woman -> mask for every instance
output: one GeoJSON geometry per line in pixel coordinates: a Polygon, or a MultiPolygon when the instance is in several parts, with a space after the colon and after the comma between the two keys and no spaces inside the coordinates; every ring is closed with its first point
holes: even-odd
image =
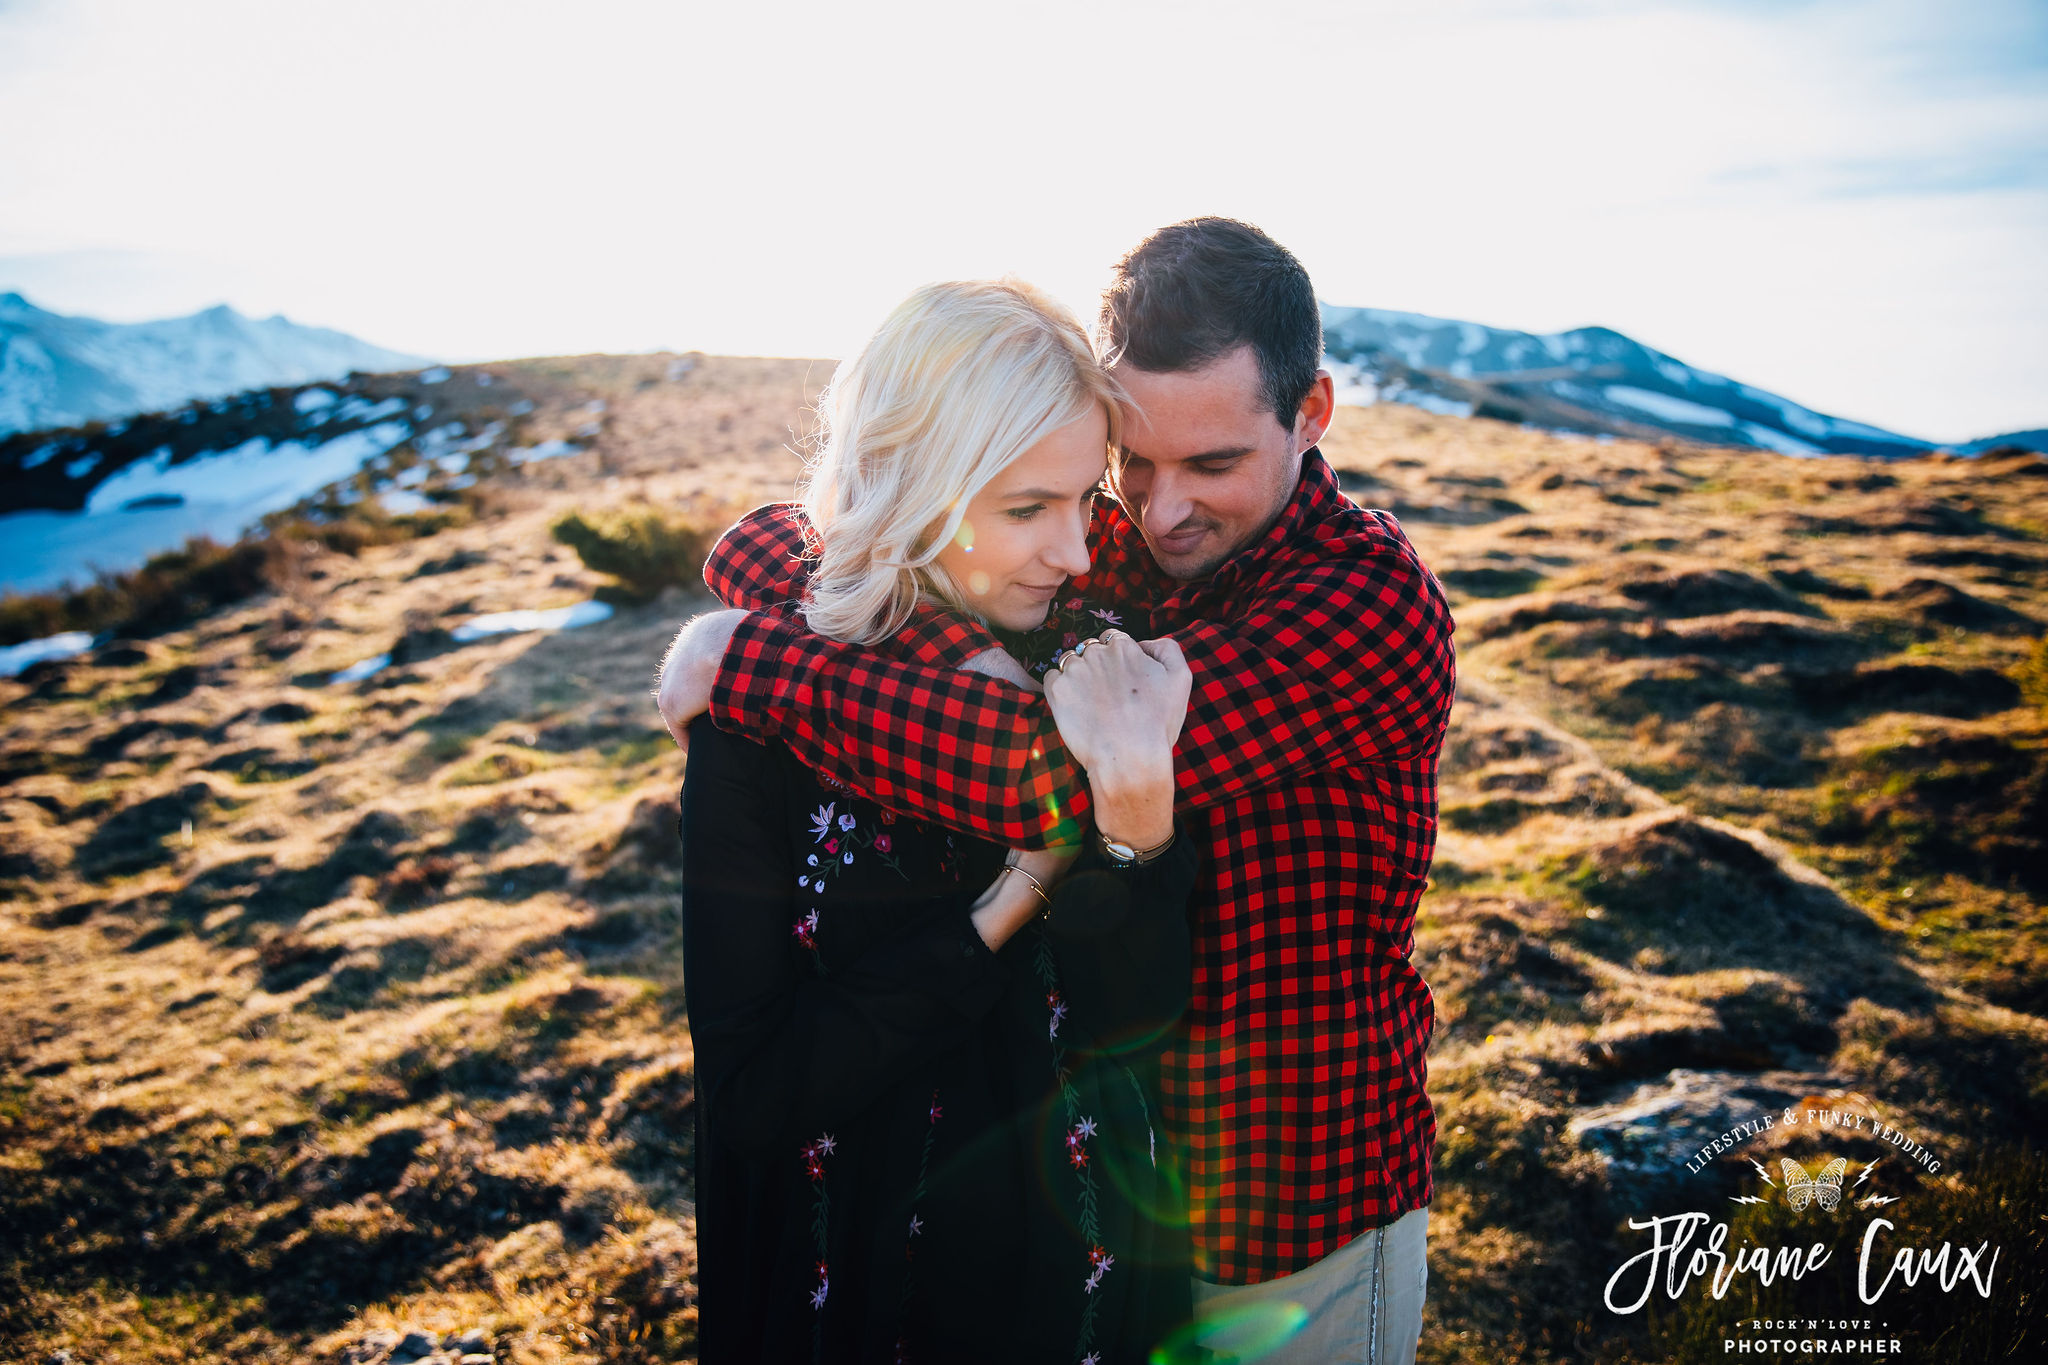
{"type": "MultiPolygon", "coordinates": [[[[1173,829],[1171,749],[1185,715],[1190,678],[1176,651],[1113,631],[1059,660],[1061,717],[1089,769],[1118,779],[1094,794],[1098,828],[1142,853],[1120,864],[1091,844],[1063,882],[1073,851],[1015,853],[897,815],[805,768],[791,755],[693,723],[683,801],[686,987],[699,1084],[697,1170],[701,1358],[705,1361],[1137,1361],[1187,1314],[1185,1260],[1174,1233],[1172,1157],[1154,1128],[1153,1045],[1185,1004],[1189,966],[1184,904],[1195,875],[1194,843],[1173,829]]],[[[1073,319],[1036,291],[1011,283],[933,285],[913,295],[837,373],[822,407],[827,432],[803,498],[818,544],[802,610],[812,630],[838,639],[885,645],[915,612],[941,606],[993,626],[1042,674],[1076,618],[1103,623],[1069,602],[1052,630],[1046,620],[1065,579],[1088,567],[1085,533],[1118,418],[1117,393],[1073,319]]]]}

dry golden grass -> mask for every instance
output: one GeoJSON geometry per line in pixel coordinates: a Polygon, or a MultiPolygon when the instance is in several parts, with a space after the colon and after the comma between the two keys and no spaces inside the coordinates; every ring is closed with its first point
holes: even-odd
{"type": "MultiPolygon", "coordinates": [[[[710,523],[789,492],[823,361],[585,357],[484,367],[534,404],[525,441],[600,427],[585,454],[504,471],[480,486],[468,524],[348,556],[314,550],[287,586],[166,633],[0,684],[0,1224],[0,1342],[26,1359],[67,1347],[85,1361],[348,1359],[377,1328],[488,1329],[504,1361],[686,1360],[693,1342],[689,1055],[677,955],[673,818],[682,769],[645,695],[666,637],[703,600],[675,590],[592,628],[454,646],[444,632],[471,614],[586,599],[604,582],[548,534],[557,518],[661,512],[710,523]],[[395,647],[399,662],[363,684],[328,686],[327,673],[395,647]]],[[[2039,1131],[2048,1114],[2048,943],[2042,926],[2044,726],[2036,639],[2048,614],[2042,460],[1864,462],[1565,437],[1387,407],[1346,411],[1324,449],[1363,503],[1393,508],[1457,602],[1463,683],[1445,758],[1439,867],[1418,926],[1419,960],[1439,999],[1431,1079],[1441,1134],[1426,1360],[1655,1359],[1653,1342],[1598,1307],[1624,1204],[1609,1159],[1571,1121],[1681,1067],[1709,1074],[1830,1076],[1967,1169],[1988,1132],[2039,1131]]]]}

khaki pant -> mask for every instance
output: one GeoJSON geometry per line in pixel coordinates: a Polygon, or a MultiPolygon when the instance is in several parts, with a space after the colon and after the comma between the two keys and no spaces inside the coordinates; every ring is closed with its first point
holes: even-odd
{"type": "Polygon", "coordinates": [[[1193,1284],[1199,1343],[1209,1349],[1216,1362],[1262,1362],[1266,1365],[1413,1365],[1427,1280],[1426,1249],[1428,1209],[1409,1212],[1390,1225],[1369,1230],[1303,1270],[1277,1279],[1244,1286],[1218,1285],[1196,1279],[1193,1284]]]}

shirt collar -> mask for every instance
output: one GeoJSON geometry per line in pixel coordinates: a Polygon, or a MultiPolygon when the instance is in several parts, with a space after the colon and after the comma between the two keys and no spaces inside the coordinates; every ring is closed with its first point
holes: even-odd
{"type": "Polygon", "coordinates": [[[1119,560],[1137,571],[1152,591],[1151,598],[1160,608],[1185,606],[1201,595],[1229,590],[1284,548],[1341,509],[1352,506],[1318,447],[1312,447],[1302,456],[1302,467],[1295,489],[1271,527],[1217,568],[1208,578],[1187,583],[1173,578],[1159,567],[1134,519],[1118,504],[1107,509],[1108,529],[1119,560]]]}

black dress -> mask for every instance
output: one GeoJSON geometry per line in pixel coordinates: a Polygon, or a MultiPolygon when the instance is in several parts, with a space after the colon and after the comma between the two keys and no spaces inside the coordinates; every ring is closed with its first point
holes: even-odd
{"type": "Polygon", "coordinates": [[[1055,908],[991,954],[967,916],[1003,861],[1004,849],[887,811],[803,766],[787,749],[726,734],[701,717],[693,725],[683,794],[685,988],[695,1055],[700,1358],[704,1362],[1138,1362],[1189,1315],[1185,1220],[1175,1159],[1158,1121],[1157,1044],[1185,1007],[1191,966],[1185,905],[1196,874],[1195,841],[1181,833],[1169,853],[1142,868],[1116,868],[1091,847],[1055,892],[1055,908]]]}

